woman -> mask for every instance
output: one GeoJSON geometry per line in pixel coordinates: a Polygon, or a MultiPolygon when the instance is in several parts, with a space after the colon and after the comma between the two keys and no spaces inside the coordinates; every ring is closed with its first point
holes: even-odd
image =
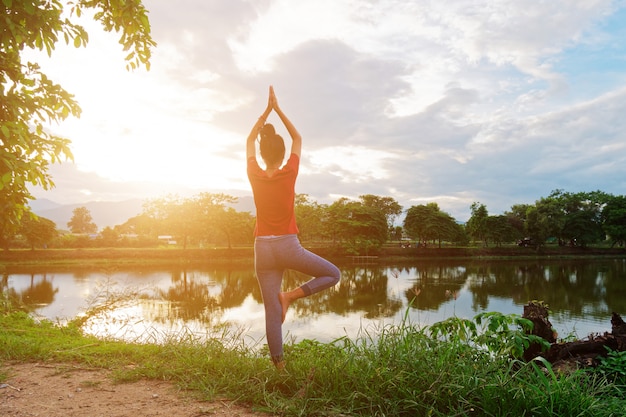
{"type": "Polygon", "coordinates": [[[340,271],[336,266],[302,247],[297,236],[298,230],[294,213],[295,185],[299,167],[302,139],[294,126],[279,107],[273,88],[270,86],[267,107],[250,132],[246,143],[247,174],[252,187],[256,209],[255,242],[254,246],[255,260],[255,270],[263,298],[266,322],[266,335],[272,361],[278,369],[284,368],[282,333],[282,326],[289,306],[296,300],[324,290],[337,284],[340,278],[340,271]],[[313,277],[310,281],[291,291],[281,292],[281,285],[283,274],[287,269],[295,270],[313,277]],[[286,128],[292,140],[291,153],[284,167],[285,147],[283,139],[275,131],[273,125],[265,123],[271,111],[275,111],[286,128]],[[257,163],[255,141],[260,136],[259,147],[260,155],[266,165],[264,170],[257,163]]]}

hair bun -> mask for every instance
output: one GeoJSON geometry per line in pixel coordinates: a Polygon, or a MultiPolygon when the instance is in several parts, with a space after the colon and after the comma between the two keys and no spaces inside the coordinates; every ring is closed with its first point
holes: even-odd
{"type": "Polygon", "coordinates": [[[260,133],[261,137],[271,137],[275,135],[275,129],[273,125],[268,123],[266,123],[261,129],[260,133]]]}

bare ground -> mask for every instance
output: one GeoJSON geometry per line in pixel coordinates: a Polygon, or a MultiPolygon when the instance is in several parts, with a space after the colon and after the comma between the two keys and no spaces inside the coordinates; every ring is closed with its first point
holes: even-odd
{"type": "Polygon", "coordinates": [[[62,364],[17,363],[19,364],[3,364],[2,369],[10,375],[7,380],[0,384],[0,417],[31,417],[35,416],[50,417],[141,417],[154,416],[187,417],[213,416],[224,417],[268,417],[268,414],[258,413],[225,400],[218,400],[209,402],[197,400],[190,394],[180,390],[170,382],[164,381],[144,380],[128,383],[115,383],[112,379],[109,371],[62,364]]]}

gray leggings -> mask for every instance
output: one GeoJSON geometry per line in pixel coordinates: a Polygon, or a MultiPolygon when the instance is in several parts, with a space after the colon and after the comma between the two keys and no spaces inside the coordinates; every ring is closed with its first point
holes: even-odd
{"type": "Polygon", "coordinates": [[[339,282],[340,272],[336,266],[323,258],[303,248],[295,234],[272,237],[256,237],[254,246],[255,260],[255,269],[264,302],[267,341],[272,359],[275,363],[281,361],[283,356],[282,325],[282,308],[278,295],[281,290],[282,277],[285,270],[290,269],[312,276],[313,278],[301,286],[306,296],[316,293],[333,286],[339,282]]]}

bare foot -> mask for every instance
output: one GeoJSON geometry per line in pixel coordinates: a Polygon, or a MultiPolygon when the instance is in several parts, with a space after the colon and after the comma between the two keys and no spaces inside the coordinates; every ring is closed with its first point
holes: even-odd
{"type": "Polygon", "coordinates": [[[282,307],[282,321],[283,323],[286,317],[287,311],[292,302],[300,298],[305,297],[305,291],[300,287],[288,292],[280,292],[278,296],[282,307]]]}
{"type": "Polygon", "coordinates": [[[285,371],[285,368],[286,364],[284,360],[281,361],[276,363],[275,366],[278,371],[285,371]]]}
{"type": "Polygon", "coordinates": [[[280,303],[282,307],[282,321],[280,322],[284,323],[286,317],[287,311],[291,303],[291,301],[285,292],[280,292],[278,296],[279,298],[280,303]]]}

